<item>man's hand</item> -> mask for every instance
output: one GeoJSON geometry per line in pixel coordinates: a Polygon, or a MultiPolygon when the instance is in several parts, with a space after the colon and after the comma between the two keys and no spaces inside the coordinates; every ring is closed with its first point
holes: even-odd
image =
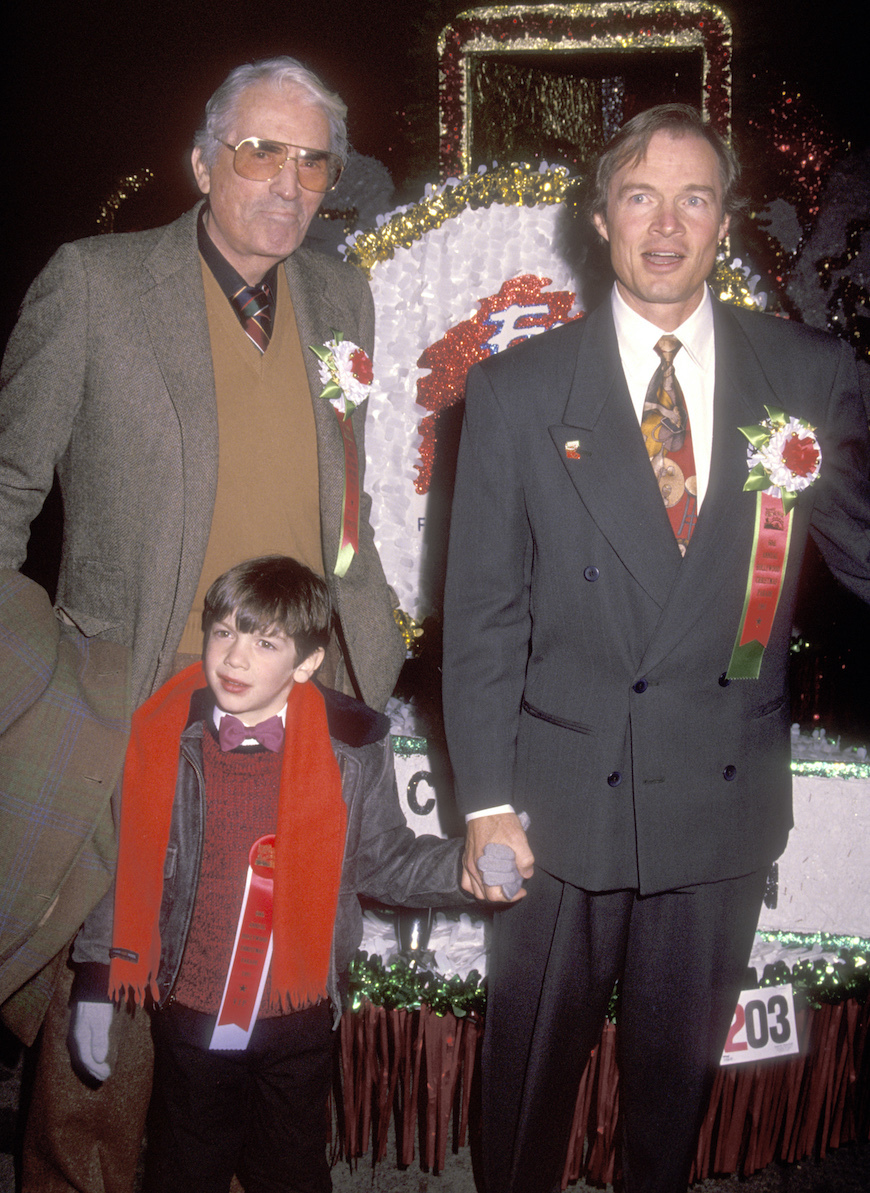
{"type": "Polygon", "coordinates": [[[74,1009],[70,1035],[70,1048],[74,1051],[81,1066],[98,1081],[103,1082],[110,1076],[111,1068],[108,1062],[109,1044],[109,1033],[115,1010],[113,1003],[93,1002],[79,1002],[74,1009]]]}
{"type": "Polygon", "coordinates": [[[532,877],[534,870],[534,858],[518,816],[514,813],[500,813],[495,815],[482,816],[468,821],[463,865],[462,888],[479,899],[489,902],[515,902],[524,897],[527,892],[522,887],[511,899],[506,896],[501,886],[486,886],[476,860],[481,858],[487,845],[494,844],[506,846],[514,851],[516,867],[523,879],[532,877]]]}

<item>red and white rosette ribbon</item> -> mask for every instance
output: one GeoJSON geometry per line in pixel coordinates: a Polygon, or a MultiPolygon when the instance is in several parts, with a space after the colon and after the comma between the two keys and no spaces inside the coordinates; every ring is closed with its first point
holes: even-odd
{"type": "Polygon", "coordinates": [[[754,537],[747,586],[739,628],[726,675],[728,679],[755,679],[759,677],[764,651],[769,641],[782,588],[791,538],[791,513],[799,494],[815,482],[820,472],[821,450],[813,428],[802,420],[790,417],[777,408],[765,407],[769,417],[758,425],[739,428],[749,441],[748,460],[750,471],[743,490],[757,493],[754,537]]]}
{"type": "Polygon", "coordinates": [[[221,1003],[209,1048],[213,1050],[245,1050],[250,1039],[262,998],[273,950],[272,928],[274,857],[275,835],[267,835],[257,840],[250,850],[246,884],[233,950],[221,1003]]]}
{"type": "Polygon", "coordinates": [[[318,368],[324,387],[319,396],[330,401],[335,411],[343,441],[344,459],[344,481],[339,549],[333,571],[339,578],[345,575],[359,546],[360,478],[358,452],[351,421],[351,416],[355,408],[367,399],[373,378],[372,362],[365,350],[352,342],[343,339],[341,333],[333,332],[333,339],[322,345],[309,345],[320,362],[318,368]]]}

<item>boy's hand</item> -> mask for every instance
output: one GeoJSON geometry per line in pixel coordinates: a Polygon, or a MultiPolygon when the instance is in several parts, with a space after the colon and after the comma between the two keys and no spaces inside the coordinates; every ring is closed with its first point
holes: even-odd
{"type": "Polygon", "coordinates": [[[109,1049],[109,1030],[115,1011],[113,1003],[95,1002],[79,1002],[74,1009],[70,1035],[70,1047],[82,1067],[99,1082],[105,1081],[111,1075],[111,1068],[107,1061],[109,1049]]]}
{"type": "Polygon", "coordinates": [[[490,902],[516,902],[527,894],[521,882],[534,874],[534,857],[528,844],[524,829],[528,824],[528,818],[522,813],[523,819],[511,812],[475,818],[468,822],[463,867],[462,888],[478,898],[490,902]]]}

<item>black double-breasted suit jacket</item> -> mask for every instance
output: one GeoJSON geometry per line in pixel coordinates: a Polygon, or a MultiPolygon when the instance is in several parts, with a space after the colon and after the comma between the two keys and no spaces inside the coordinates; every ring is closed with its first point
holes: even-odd
{"type": "Polygon", "coordinates": [[[539,867],[588,891],[633,887],[648,894],[736,876],[764,867],[782,852],[792,823],[787,662],[798,574],[808,533],[813,534],[833,572],[851,589],[870,601],[870,448],[853,355],[840,341],[800,325],[714,303],[716,371],[711,476],[692,541],[681,558],[652,472],[620,363],[610,303],[581,319],[491,358],[470,372],[455,494],[445,604],[445,719],[460,808],[465,812],[511,803],[531,816],[529,839],[539,867]],[[755,526],[756,493],[745,491],[748,441],[739,428],[764,420],[769,405],[814,425],[823,455],[819,479],[798,498],[781,598],[758,680],[725,679],[746,595],[755,526]]]}

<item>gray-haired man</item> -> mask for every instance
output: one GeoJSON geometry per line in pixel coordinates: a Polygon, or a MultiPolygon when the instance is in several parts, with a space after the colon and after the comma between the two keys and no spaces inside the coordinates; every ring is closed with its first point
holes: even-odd
{"type": "MultiPolygon", "coordinates": [[[[32,286],[6,353],[0,402],[0,565],[17,569],[24,561],[29,529],[58,471],[65,517],[56,605],[58,614],[88,636],[125,644],[131,651],[133,705],[143,702],[187,657],[199,654],[202,598],[212,580],[243,557],[277,552],[298,558],[327,579],[338,616],[326,680],[381,709],[392,689],[404,653],[368,520],[369,502],[363,490],[365,403],[344,423],[328,400],[321,398],[320,355],[339,337],[370,355],[373,347],[373,304],[363,277],[344,264],[300,247],[325,192],[335,184],[346,156],[345,107],[294,59],[282,58],[235,69],[211,99],[192,154],[193,171],[205,201],[166,228],[81,241],[61,248],[32,286]]],[[[42,1051],[57,1063],[38,1081],[24,1177],[31,1188],[129,1189],[147,1093],[134,1079],[143,1066],[119,1063],[100,1094],[76,1084],[61,1048],[66,1032],[65,985],[48,1017],[42,1051]],[[64,1130],[72,1098],[86,1104],[77,1108],[74,1138],[64,1130]],[[81,1114],[94,1116],[91,1137],[81,1114]]],[[[75,945],[74,959],[95,961],[87,922],[75,945]]]]}

